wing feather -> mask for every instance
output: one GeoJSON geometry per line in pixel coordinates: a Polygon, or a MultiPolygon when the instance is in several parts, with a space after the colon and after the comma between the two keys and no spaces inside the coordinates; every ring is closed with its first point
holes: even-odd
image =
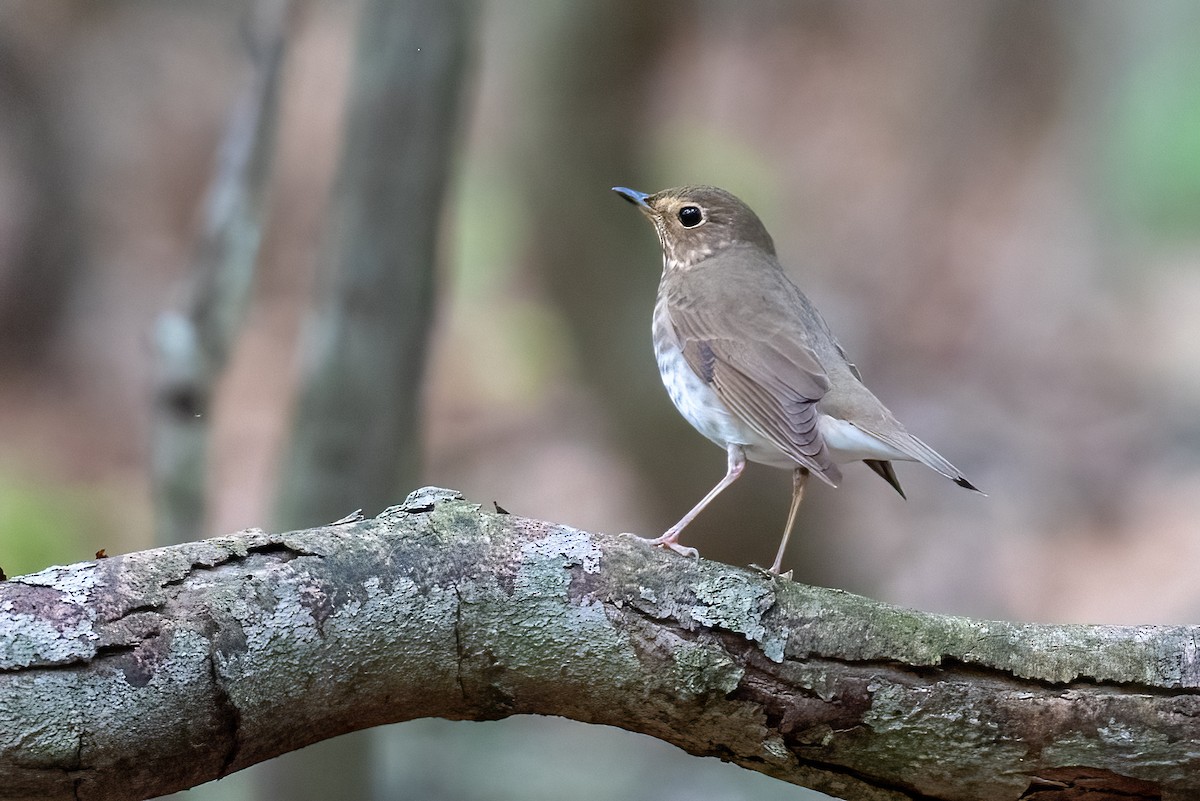
{"type": "Polygon", "coordinates": [[[683,302],[670,306],[670,317],[684,356],[690,367],[710,385],[724,404],[752,430],[795,461],[831,483],[839,481],[840,473],[818,431],[816,402],[829,390],[829,381],[814,351],[768,317],[740,321],[736,334],[707,314],[696,312],[696,304],[683,302]]]}

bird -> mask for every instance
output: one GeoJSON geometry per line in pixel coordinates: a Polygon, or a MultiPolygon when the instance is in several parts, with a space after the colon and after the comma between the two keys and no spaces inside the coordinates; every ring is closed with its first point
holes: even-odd
{"type": "Polygon", "coordinates": [[[842,479],[840,465],[860,460],[906,498],[891,462],[918,461],[964,488],[983,494],[953,464],[908,431],[862,382],[861,375],[816,308],[785,272],[778,259],[773,240],[757,215],[735,195],[715,186],[689,185],[648,194],[621,186],[612,190],[636,207],[653,224],[662,249],[663,267],[652,319],[653,346],[661,378],[675,407],[698,432],[727,451],[727,474],[679,521],[649,543],[688,556],[698,556],[696,549],[679,544],[680,534],[718,495],[740,477],[748,461],[792,471],[792,499],[782,539],[769,573],[778,574],[810,474],[836,488],[842,479]]]}

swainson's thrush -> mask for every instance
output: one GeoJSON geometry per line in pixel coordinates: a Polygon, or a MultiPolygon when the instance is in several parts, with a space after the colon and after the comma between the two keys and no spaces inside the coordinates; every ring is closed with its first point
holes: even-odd
{"type": "Polygon", "coordinates": [[[691,556],[697,551],[677,543],[681,532],[716,496],[740,476],[747,460],[793,471],[793,497],[782,540],[770,571],[778,573],[810,472],[835,488],[842,477],[838,464],[861,460],[904,496],[890,461],[918,461],[967,489],[978,491],[950,462],[905,429],[861,381],[861,376],[810,301],[785,274],[777,259],[772,239],[755,213],[730,192],[710,186],[686,186],[648,194],[617,186],[613,190],[637,207],[653,223],[663,250],[663,270],[653,316],[653,342],[660,373],[673,403],[694,428],[727,451],[728,467],[725,477],[679,521],[651,543],[691,556]]]}

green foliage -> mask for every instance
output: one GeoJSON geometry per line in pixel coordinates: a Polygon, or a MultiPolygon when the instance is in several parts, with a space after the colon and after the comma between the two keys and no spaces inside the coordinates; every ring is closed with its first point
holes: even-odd
{"type": "Polygon", "coordinates": [[[85,547],[84,542],[93,538],[98,510],[103,504],[95,491],[40,483],[29,479],[0,474],[0,565],[9,577],[37,571],[52,564],[69,563],[89,558],[104,543],[85,547]]]}
{"type": "Polygon", "coordinates": [[[1200,231],[1200,53],[1192,43],[1179,42],[1149,55],[1131,69],[1117,100],[1108,150],[1108,167],[1114,199],[1122,211],[1155,235],[1172,238],[1194,235],[1200,231]]]}
{"type": "Polygon", "coordinates": [[[521,253],[528,248],[527,238],[537,232],[528,218],[528,208],[511,200],[512,178],[478,159],[468,159],[460,181],[453,247],[455,257],[450,316],[454,336],[461,337],[464,344],[455,352],[466,361],[479,390],[493,403],[532,404],[544,397],[554,379],[570,370],[577,360],[570,348],[571,334],[559,312],[529,286],[520,264],[521,253]]]}

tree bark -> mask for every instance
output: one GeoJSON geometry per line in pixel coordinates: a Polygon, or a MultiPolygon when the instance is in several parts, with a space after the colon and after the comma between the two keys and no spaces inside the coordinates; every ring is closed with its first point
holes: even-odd
{"type": "Polygon", "coordinates": [[[277,535],[260,530],[42,571],[0,584],[0,798],[139,799],[189,787],[327,737],[380,724],[428,716],[483,720],[524,713],[557,715],[644,732],[698,755],[710,755],[845,799],[1038,799],[1187,799],[1200,792],[1199,627],[1056,626],[990,622],[905,610],[836,590],[808,587],[766,574],[655,550],[636,540],[485,511],[450,491],[425,488],[377,517],[277,535]]]}
{"type": "Polygon", "coordinates": [[[4,228],[0,235],[0,363],[6,368],[43,368],[74,290],[84,282],[80,277],[87,269],[83,211],[79,195],[83,172],[63,108],[62,61],[43,60],[40,48],[28,48],[13,30],[16,17],[0,21],[0,182],[6,198],[4,228]]]}

